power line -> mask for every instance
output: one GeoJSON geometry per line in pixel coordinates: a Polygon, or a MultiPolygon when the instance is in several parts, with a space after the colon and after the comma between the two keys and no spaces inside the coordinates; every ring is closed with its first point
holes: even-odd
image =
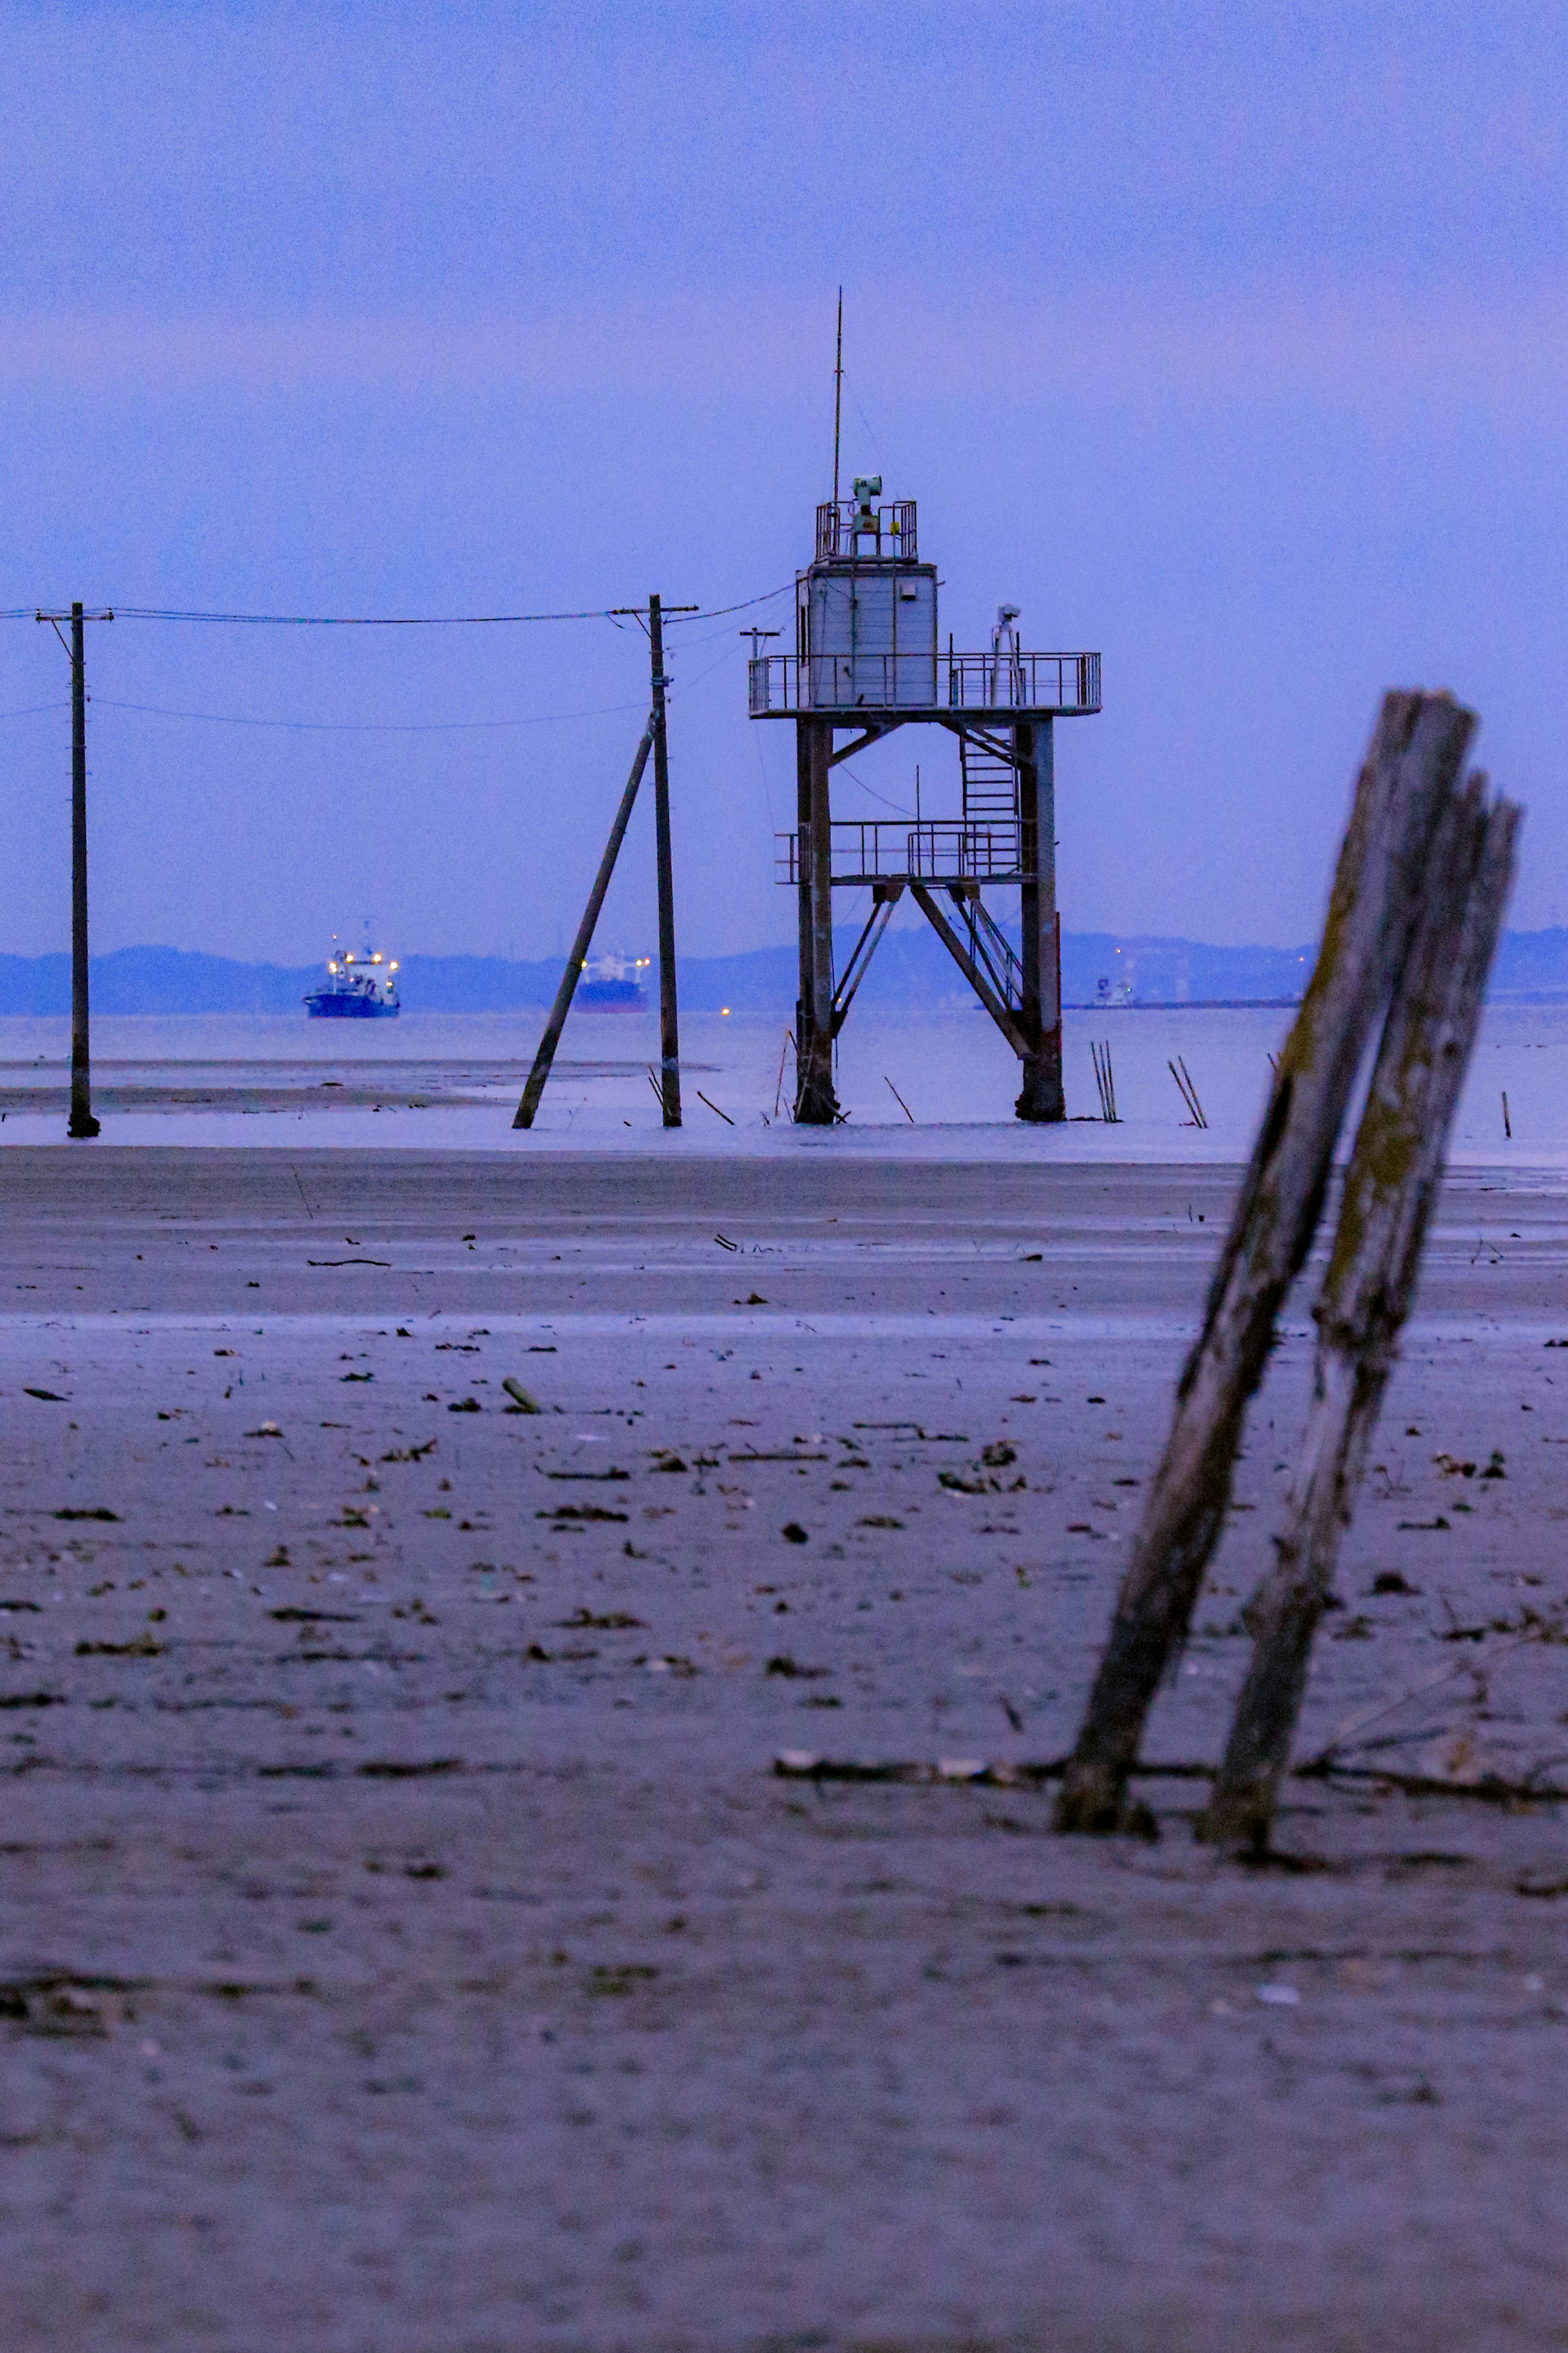
{"type": "Polygon", "coordinates": [[[607,607],[553,613],[510,613],[437,617],[424,616],[300,616],[116,607],[116,613],[121,618],[260,627],[397,628],[513,625],[528,623],[564,622],[609,618],[607,607]]]}
{"type": "MultiPolygon", "coordinates": [[[[549,723],[564,723],[643,710],[641,701],[570,712],[458,722],[400,723],[319,722],[286,718],[218,713],[147,705],[96,695],[91,698],[94,708],[166,717],[176,720],[296,732],[353,733],[437,733],[503,730],[549,723]]],[[[731,655],[728,647],[725,654],[685,684],[689,691],[712,675],[731,655]]],[[[32,707],[40,710],[65,707],[55,704],[32,707]]],[[[0,713],[0,719],[17,714],[0,713]]]]}
{"type": "Polygon", "coordinates": [[[793,590],[795,585],[793,579],[772,590],[725,607],[714,608],[700,608],[686,618],[697,621],[721,617],[742,609],[748,609],[753,606],[768,602],[793,590]]]}
{"type": "MultiPolygon", "coordinates": [[[[573,611],[479,614],[450,616],[339,616],[264,614],[198,609],[115,607],[119,618],[251,627],[353,628],[433,628],[562,623],[613,618],[613,608],[585,608],[573,611]]],[[[794,582],[722,608],[695,608],[688,617],[698,620],[721,617],[787,593],[794,582]]],[[[0,611],[0,619],[36,619],[36,607],[0,611]]]]}
{"type": "Polygon", "coordinates": [[[207,712],[144,705],[94,695],[93,707],[168,717],[179,720],[300,732],[414,733],[499,730],[548,723],[561,723],[642,710],[640,702],[566,713],[533,714],[526,717],[458,722],[424,723],[334,723],[207,712]]]}
{"type": "Polygon", "coordinates": [[[0,721],[5,721],[37,713],[56,711],[70,707],[68,701],[58,701],[37,705],[22,707],[18,709],[0,713],[0,721]]]}

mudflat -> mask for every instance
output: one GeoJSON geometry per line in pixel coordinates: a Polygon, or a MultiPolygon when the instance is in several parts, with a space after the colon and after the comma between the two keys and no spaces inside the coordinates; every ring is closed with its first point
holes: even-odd
{"type": "Polygon", "coordinates": [[[1271,1866],[1244,1870],[1191,1836],[1247,1653],[1239,1611],[1268,1556],[1310,1376],[1310,1268],[1253,1414],[1229,1530],[1146,1746],[1157,1842],[1053,1838],[1049,1767],[1069,1745],[1239,1173],[1232,1167],[1000,1165],[837,1156],[831,1146],[779,1159],[19,1147],[0,1157],[0,1756],[10,1765],[0,1863],[0,2323],[9,2346],[500,2353],[500,2348],[1380,2348],[1568,2346],[1568,1186],[1549,1176],[1474,1171],[1450,1181],[1314,1672],[1294,1778],[1271,1866]],[[900,1780],[833,1778],[868,1763],[910,1767],[900,1780]]]}

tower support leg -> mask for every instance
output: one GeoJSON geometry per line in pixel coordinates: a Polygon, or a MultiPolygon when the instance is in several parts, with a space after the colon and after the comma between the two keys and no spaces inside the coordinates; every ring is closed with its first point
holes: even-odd
{"type": "Polygon", "coordinates": [[[802,717],[797,722],[797,797],[801,995],[797,1009],[796,1122],[807,1124],[832,1125],[839,1116],[832,1073],[834,987],[831,892],[830,772],[832,744],[832,723],[802,717]]]}
{"type": "Polygon", "coordinates": [[[1044,1124],[1066,1119],[1062,1063],[1059,923],[1056,901],[1053,720],[1047,718],[1017,723],[1014,729],[1015,755],[1018,772],[1021,849],[1023,1003],[1020,1018],[1026,1042],[1022,1086],[1015,1106],[1019,1120],[1044,1124]]]}

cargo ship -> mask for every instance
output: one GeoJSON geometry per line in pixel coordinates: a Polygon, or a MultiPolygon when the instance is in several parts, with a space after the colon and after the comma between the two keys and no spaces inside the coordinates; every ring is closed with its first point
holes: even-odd
{"type": "Polygon", "coordinates": [[[324,985],[305,996],[304,1002],[310,1018],[366,1018],[395,1017],[400,1011],[396,962],[367,947],[357,953],[340,950],[334,940],[324,985]]]}
{"type": "Polygon", "coordinates": [[[630,958],[616,954],[605,954],[585,963],[575,997],[579,1006],[593,1008],[641,1008],[647,1001],[638,975],[652,960],[647,957],[630,958]]]}

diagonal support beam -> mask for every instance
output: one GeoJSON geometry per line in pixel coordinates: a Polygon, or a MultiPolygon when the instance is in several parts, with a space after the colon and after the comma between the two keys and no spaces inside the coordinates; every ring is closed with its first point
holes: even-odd
{"type": "Polygon", "coordinates": [[[574,944],[521,1099],[512,1123],[514,1129],[531,1129],[542,1097],[626,832],[647,763],[655,743],[657,715],[650,712],[574,944]]]}
{"type": "Polygon", "coordinates": [[[994,735],[983,727],[942,715],[937,722],[960,737],[967,736],[999,760],[1015,766],[1018,765],[1016,750],[1010,733],[1004,736],[994,735]]]}
{"type": "Polygon", "coordinates": [[[865,976],[876,948],[889,920],[899,892],[896,887],[877,901],[835,991],[831,1010],[831,1034],[836,1039],[842,1029],[854,997],[865,976]]]}
{"type": "Polygon", "coordinates": [[[910,885],[912,895],[982,1003],[1016,1053],[1022,1059],[1026,1051],[1026,1040],[1019,1025],[934,899],[926,884],[913,880],[910,885]]]}
{"type": "Polygon", "coordinates": [[[868,725],[862,733],[841,748],[833,750],[829,758],[829,767],[858,754],[884,736],[893,732],[903,722],[895,720],[868,725]]]}

